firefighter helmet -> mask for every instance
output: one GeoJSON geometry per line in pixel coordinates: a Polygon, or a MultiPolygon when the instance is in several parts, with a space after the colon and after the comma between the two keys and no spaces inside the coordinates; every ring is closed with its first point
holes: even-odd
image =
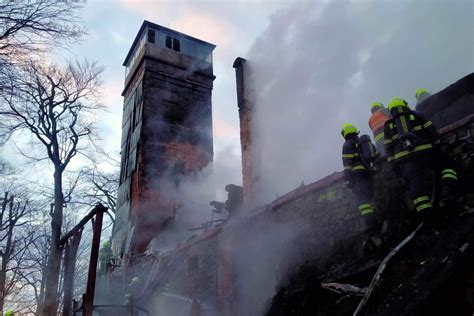
{"type": "Polygon", "coordinates": [[[356,134],[356,136],[359,132],[355,126],[351,124],[344,124],[341,129],[341,133],[344,138],[351,134],[356,134]]]}
{"type": "Polygon", "coordinates": [[[388,110],[390,111],[395,108],[400,107],[404,107],[409,108],[407,101],[402,98],[398,97],[394,97],[390,102],[388,105],[388,110]]]}
{"type": "Polygon", "coordinates": [[[384,105],[380,102],[373,102],[371,105],[371,109],[382,108],[383,106],[384,105]]]}
{"type": "Polygon", "coordinates": [[[416,99],[417,99],[422,95],[427,93],[430,94],[430,91],[424,88],[419,88],[418,90],[417,88],[415,95],[416,99]]]}

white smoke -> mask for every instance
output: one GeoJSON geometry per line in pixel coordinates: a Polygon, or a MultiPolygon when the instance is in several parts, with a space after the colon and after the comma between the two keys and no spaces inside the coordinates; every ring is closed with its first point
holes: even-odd
{"type": "Polygon", "coordinates": [[[339,1],[298,2],[274,15],[267,30],[257,39],[246,57],[254,75],[256,96],[257,119],[254,127],[260,136],[260,147],[262,151],[262,178],[263,196],[267,201],[296,187],[303,181],[309,183],[342,168],[340,126],[347,122],[356,124],[362,132],[371,135],[367,124],[370,113],[370,103],[381,100],[385,105],[394,96],[402,96],[412,103],[416,88],[424,87],[436,92],[474,70],[474,35],[473,2],[468,0],[446,1],[339,1]]]}
{"type": "Polygon", "coordinates": [[[173,196],[177,204],[177,209],[174,223],[165,228],[152,243],[151,247],[155,250],[162,252],[170,250],[178,244],[194,235],[201,234],[204,230],[197,229],[208,223],[210,227],[219,224],[219,222],[211,222],[216,220],[225,219],[228,214],[217,214],[212,212],[212,208],[209,203],[214,200],[224,202],[227,198],[227,194],[224,189],[226,185],[231,183],[239,185],[241,181],[234,167],[238,162],[239,158],[231,146],[227,146],[215,154],[215,162],[210,163],[207,167],[194,174],[182,177],[178,187],[167,185],[173,181],[172,179],[160,179],[160,184],[161,190],[165,189],[166,196],[173,196]]]}

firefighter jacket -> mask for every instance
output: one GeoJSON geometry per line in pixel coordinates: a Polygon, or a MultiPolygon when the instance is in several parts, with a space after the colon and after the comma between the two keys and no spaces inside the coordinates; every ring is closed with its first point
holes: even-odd
{"type": "Polygon", "coordinates": [[[359,137],[355,135],[352,137],[347,138],[343,145],[342,152],[342,157],[344,168],[344,172],[346,176],[350,177],[358,174],[363,174],[368,172],[368,168],[364,165],[360,155],[359,142],[359,137]]]}
{"type": "Polygon", "coordinates": [[[384,135],[384,125],[386,121],[390,119],[390,116],[388,112],[385,108],[382,108],[379,110],[374,111],[369,120],[369,125],[373,133],[375,142],[383,141],[384,135]]]}
{"type": "Polygon", "coordinates": [[[397,162],[422,154],[426,154],[431,153],[434,144],[438,139],[438,137],[436,129],[430,120],[425,119],[421,113],[404,108],[405,110],[398,108],[392,114],[392,118],[385,123],[384,130],[384,144],[388,161],[397,162]],[[400,132],[397,128],[397,119],[399,119],[404,130],[411,135],[413,140],[413,146],[408,149],[401,139],[400,132]]]}

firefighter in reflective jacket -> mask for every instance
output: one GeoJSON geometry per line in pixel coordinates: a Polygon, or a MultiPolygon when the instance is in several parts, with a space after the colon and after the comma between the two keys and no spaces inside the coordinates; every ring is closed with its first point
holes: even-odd
{"type": "Polygon", "coordinates": [[[391,114],[391,119],[385,123],[384,136],[385,149],[388,157],[388,161],[394,164],[409,184],[409,191],[415,207],[418,216],[426,219],[431,218],[433,206],[431,200],[432,185],[428,184],[426,180],[427,174],[431,171],[437,172],[441,171],[441,179],[443,183],[452,186],[457,180],[457,173],[453,168],[446,165],[450,162],[442,156],[441,152],[435,149],[435,145],[438,141],[437,130],[430,120],[425,119],[422,114],[416,111],[412,111],[404,99],[396,97],[392,99],[388,107],[391,114]]]}
{"type": "Polygon", "coordinates": [[[376,145],[378,151],[382,157],[385,157],[384,142],[384,125],[387,120],[390,119],[390,115],[388,111],[381,102],[373,102],[371,108],[371,112],[372,114],[369,120],[369,125],[372,131],[376,145]]]}
{"type": "MultiPolygon", "coordinates": [[[[373,201],[373,183],[371,167],[363,160],[360,143],[359,132],[355,126],[351,124],[344,124],[342,128],[341,133],[345,140],[342,151],[342,157],[344,168],[344,173],[349,182],[349,186],[355,195],[358,208],[368,227],[370,235],[373,236],[377,231],[379,225],[373,201]]],[[[370,145],[373,147],[372,142],[370,145]]]]}

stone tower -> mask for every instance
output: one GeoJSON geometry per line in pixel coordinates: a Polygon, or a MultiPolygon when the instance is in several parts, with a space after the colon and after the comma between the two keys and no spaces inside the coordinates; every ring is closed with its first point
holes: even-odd
{"type": "Polygon", "coordinates": [[[212,54],[215,45],[150,22],[144,21],[124,61],[125,70],[124,97],[121,146],[121,167],[116,219],[113,232],[113,245],[114,255],[122,256],[142,253],[152,238],[159,234],[165,225],[173,220],[178,203],[175,191],[182,179],[208,165],[213,160],[212,107],[211,100],[214,77],[213,73],[212,54]]]}

